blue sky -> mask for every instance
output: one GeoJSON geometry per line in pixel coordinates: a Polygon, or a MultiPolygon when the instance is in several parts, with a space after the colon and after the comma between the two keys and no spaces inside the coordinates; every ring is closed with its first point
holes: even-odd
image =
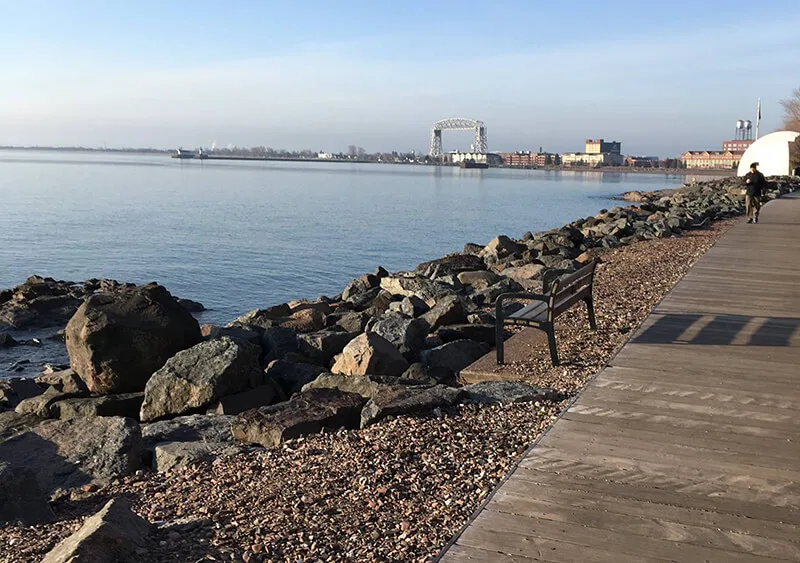
{"type": "MultiPolygon", "coordinates": [[[[373,150],[427,150],[430,125],[440,118],[462,116],[485,121],[491,150],[580,150],[587,136],[621,140],[626,154],[674,155],[689,149],[718,148],[722,139],[732,137],[736,119],[754,119],[757,98],[763,98],[762,133],[776,130],[780,121],[779,100],[800,85],[800,46],[795,40],[800,24],[800,9],[796,0],[753,2],[728,1],[618,2],[409,2],[227,2],[7,1],[0,4],[0,144],[144,146],[261,145],[294,149],[341,151],[351,143],[373,150]]],[[[469,147],[468,134],[451,133],[444,138],[445,149],[469,147]]]]}

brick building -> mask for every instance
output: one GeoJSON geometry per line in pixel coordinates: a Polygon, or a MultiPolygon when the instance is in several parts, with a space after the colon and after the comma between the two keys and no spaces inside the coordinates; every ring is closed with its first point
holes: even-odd
{"type": "Polygon", "coordinates": [[[742,155],[739,153],[734,153],[730,151],[687,151],[680,156],[680,162],[682,167],[689,169],[726,169],[735,168],[738,164],[742,155]]]}

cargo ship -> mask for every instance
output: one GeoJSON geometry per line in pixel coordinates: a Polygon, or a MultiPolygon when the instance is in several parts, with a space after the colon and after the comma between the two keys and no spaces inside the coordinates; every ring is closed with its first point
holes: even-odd
{"type": "Polygon", "coordinates": [[[172,158],[185,159],[193,159],[198,157],[198,153],[196,151],[186,150],[179,148],[172,158]]]}

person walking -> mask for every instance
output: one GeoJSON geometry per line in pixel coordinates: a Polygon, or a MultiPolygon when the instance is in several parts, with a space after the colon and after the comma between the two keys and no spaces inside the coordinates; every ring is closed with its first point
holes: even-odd
{"type": "Polygon", "coordinates": [[[745,175],[746,193],[746,197],[745,201],[746,207],[746,214],[748,218],[747,223],[757,223],[761,205],[761,197],[766,188],[766,180],[763,174],[757,169],[758,163],[755,162],[750,165],[750,171],[745,175]]]}

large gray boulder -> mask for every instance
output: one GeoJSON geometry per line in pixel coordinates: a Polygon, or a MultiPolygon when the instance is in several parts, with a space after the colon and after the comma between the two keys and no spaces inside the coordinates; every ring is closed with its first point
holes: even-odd
{"type": "Polygon", "coordinates": [[[479,342],[465,339],[453,341],[431,349],[423,351],[421,358],[422,363],[428,368],[442,367],[456,373],[465,368],[483,356],[490,351],[490,346],[484,342],[479,342]]]}
{"type": "Polygon", "coordinates": [[[168,359],[177,353],[201,341],[199,324],[186,309],[180,305],[164,287],[154,283],[109,293],[94,294],[86,300],[67,324],[65,335],[71,366],[92,392],[105,394],[142,391],[153,372],[161,368],[168,359]]]}
{"type": "Polygon", "coordinates": [[[358,428],[360,415],[365,399],[358,394],[341,392],[335,389],[313,389],[297,394],[287,402],[248,411],[237,416],[233,425],[233,433],[237,439],[247,443],[259,444],[266,448],[274,447],[287,440],[318,432],[325,428],[358,428]]]}
{"type": "Polygon", "coordinates": [[[445,326],[439,329],[436,334],[441,339],[443,343],[446,343],[464,339],[484,342],[491,346],[496,345],[496,327],[492,324],[476,324],[462,324],[445,326]]]}
{"type": "Polygon", "coordinates": [[[35,474],[29,469],[20,467],[14,468],[6,462],[0,462],[0,526],[7,524],[15,523],[27,526],[51,522],[55,517],[49,505],[36,480],[35,474]]]}
{"type": "Polygon", "coordinates": [[[416,296],[426,302],[430,307],[434,302],[441,297],[452,293],[452,289],[446,285],[426,278],[421,276],[388,276],[380,280],[380,287],[391,294],[407,297],[416,296]]]}
{"type": "Polygon", "coordinates": [[[357,375],[350,375],[323,373],[318,376],[315,380],[304,385],[302,389],[303,392],[313,389],[338,389],[339,391],[358,394],[365,398],[370,398],[382,388],[386,387],[386,384],[380,380],[381,376],[357,375]]]}
{"type": "Polygon", "coordinates": [[[245,325],[257,327],[264,329],[274,326],[276,322],[290,314],[290,309],[289,305],[284,303],[263,309],[255,309],[237,318],[226,326],[231,327],[245,325]]]}
{"type": "Polygon", "coordinates": [[[300,391],[303,386],[316,378],[322,373],[327,372],[327,369],[319,365],[304,363],[297,363],[284,360],[275,360],[269,364],[264,373],[266,382],[276,384],[286,398],[290,397],[294,394],[300,391]]]}
{"type": "Polygon", "coordinates": [[[373,395],[362,411],[360,424],[362,428],[375,423],[388,416],[425,412],[435,408],[449,406],[458,402],[462,396],[461,390],[442,385],[430,387],[404,387],[386,388],[373,395]]]}
{"type": "Polygon", "coordinates": [[[422,317],[428,324],[431,331],[435,330],[442,326],[447,325],[466,323],[466,312],[460,297],[454,295],[446,296],[438,300],[431,310],[424,314],[422,317]]]}
{"type": "Polygon", "coordinates": [[[116,562],[121,563],[136,563],[141,559],[136,550],[146,549],[150,527],[149,523],[132,511],[130,503],[127,499],[121,497],[110,500],[99,512],[88,518],[78,530],[61,542],[45,556],[41,563],[75,563],[79,562],[96,563],[116,562]]]}
{"type": "Polygon", "coordinates": [[[79,393],[88,391],[86,385],[74,371],[70,368],[64,370],[56,371],[39,376],[35,380],[43,389],[49,386],[60,392],[67,393],[79,393]]]}
{"type": "Polygon", "coordinates": [[[242,448],[229,442],[167,442],[158,444],[154,447],[152,465],[153,469],[158,472],[167,472],[193,464],[200,461],[209,460],[221,455],[231,455],[240,452],[242,448]]]}
{"type": "Polygon", "coordinates": [[[22,414],[34,414],[43,418],[53,418],[51,411],[52,405],[58,401],[66,399],[86,395],[83,393],[74,394],[66,393],[61,393],[52,387],[47,389],[44,393],[26,399],[20,402],[15,408],[15,412],[22,414]]]}
{"type": "Polygon", "coordinates": [[[463,285],[468,286],[478,291],[483,290],[496,283],[503,278],[494,272],[487,270],[478,270],[476,271],[465,271],[458,274],[457,278],[463,285]]]}
{"type": "Polygon", "coordinates": [[[141,431],[135,420],[118,417],[89,417],[45,422],[11,437],[0,444],[0,461],[8,462],[14,468],[29,468],[34,472],[41,488],[48,493],[58,489],[70,489],[90,483],[105,484],[112,480],[132,473],[141,466],[141,431]]]}
{"type": "Polygon", "coordinates": [[[234,443],[231,427],[234,417],[226,415],[210,414],[197,414],[195,415],[183,416],[142,425],[141,431],[143,449],[152,450],[157,443],[181,442],[234,443]]]}
{"type": "Polygon", "coordinates": [[[0,443],[14,435],[32,428],[46,421],[48,419],[32,413],[27,413],[23,414],[11,411],[0,412],[0,443]]]}
{"type": "Polygon", "coordinates": [[[526,245],[515,241],[504,235],[500,235],[488,243],[481,252],[480,256],[484,258],[489,257],[500,259],[508,257],[514,254],[521,254],[527,249],[526,245]]]}
{"type": "Polygon", "coordinates": [[[49,408],[50,417],[65,420],[79,417],[100,416],[113,416],[137,418],[144,398],[144,392],[110,395],[95,397],[82,397],[60,400],[52,403],[49,408]]]}
{"type": "Polygon", "coordinates": [[[276,326],[264,329],[264,331],[261,342],[264,353],[264,360],[267,364],[272,361],[282,359],[288,354],[293,353],[298,351],[299,342],[297,334],[292,328],[276,326]]]}
{"type": "Polygon", "coordinates": [[[415,272],[429,278],[434,278],[458,274],[461,272],[486,269],[486,263],[479,257],[473,254],[455,253],[438,259],[422,263],[416,267],[415,272]]]}
{"type": "Polygon", "coordinates": [[[298,352],[309,359],[328,368],[333,357],[340,353],[349,342],[359,334],[358,332],[340,332],[327,330],[306,334],[302,334],[298,335],[298,352]]]}
{"type": "Polygon", "coordinates": [[[223,336],[220,340],[206,341],[180,352],[168,360],[166,364],[152,375],[145,388],[145,396],[140,413],[140,419],[145,422],[186,413],[208,405],[223,396],[236,393],[252,385],[261,383],[263,376],[258,364],[260,350],[255,346],[223,336]]]}
{"type": "Polygon", "coordinates": [[[271,383],[247,389],[238,393],[222,397],[208,412],[214,414],[235,415],[250,409],[269,405],[276,401],[278,395],[275,383],[271,383]]]}
{"type": "Polygon", "coordinates": [[[400,376],[408,367],[408,362],[391,342],[374,332],[366,332],[352,340],[337,357],[331,371],[335,373],[354,375],[363,375],[370,374],[400,376]]]}
{"type": "Polygon", "coordinates": [[[412,361],[418,357],[419,353],[425,346],[425,341],[430,329],[428,322],[424,319],[414,319],[399,313],[387,311],[384,315],[371,321],[367,326],[367,332],[376,333],[394,345],[403,356],[412,361]]]}

